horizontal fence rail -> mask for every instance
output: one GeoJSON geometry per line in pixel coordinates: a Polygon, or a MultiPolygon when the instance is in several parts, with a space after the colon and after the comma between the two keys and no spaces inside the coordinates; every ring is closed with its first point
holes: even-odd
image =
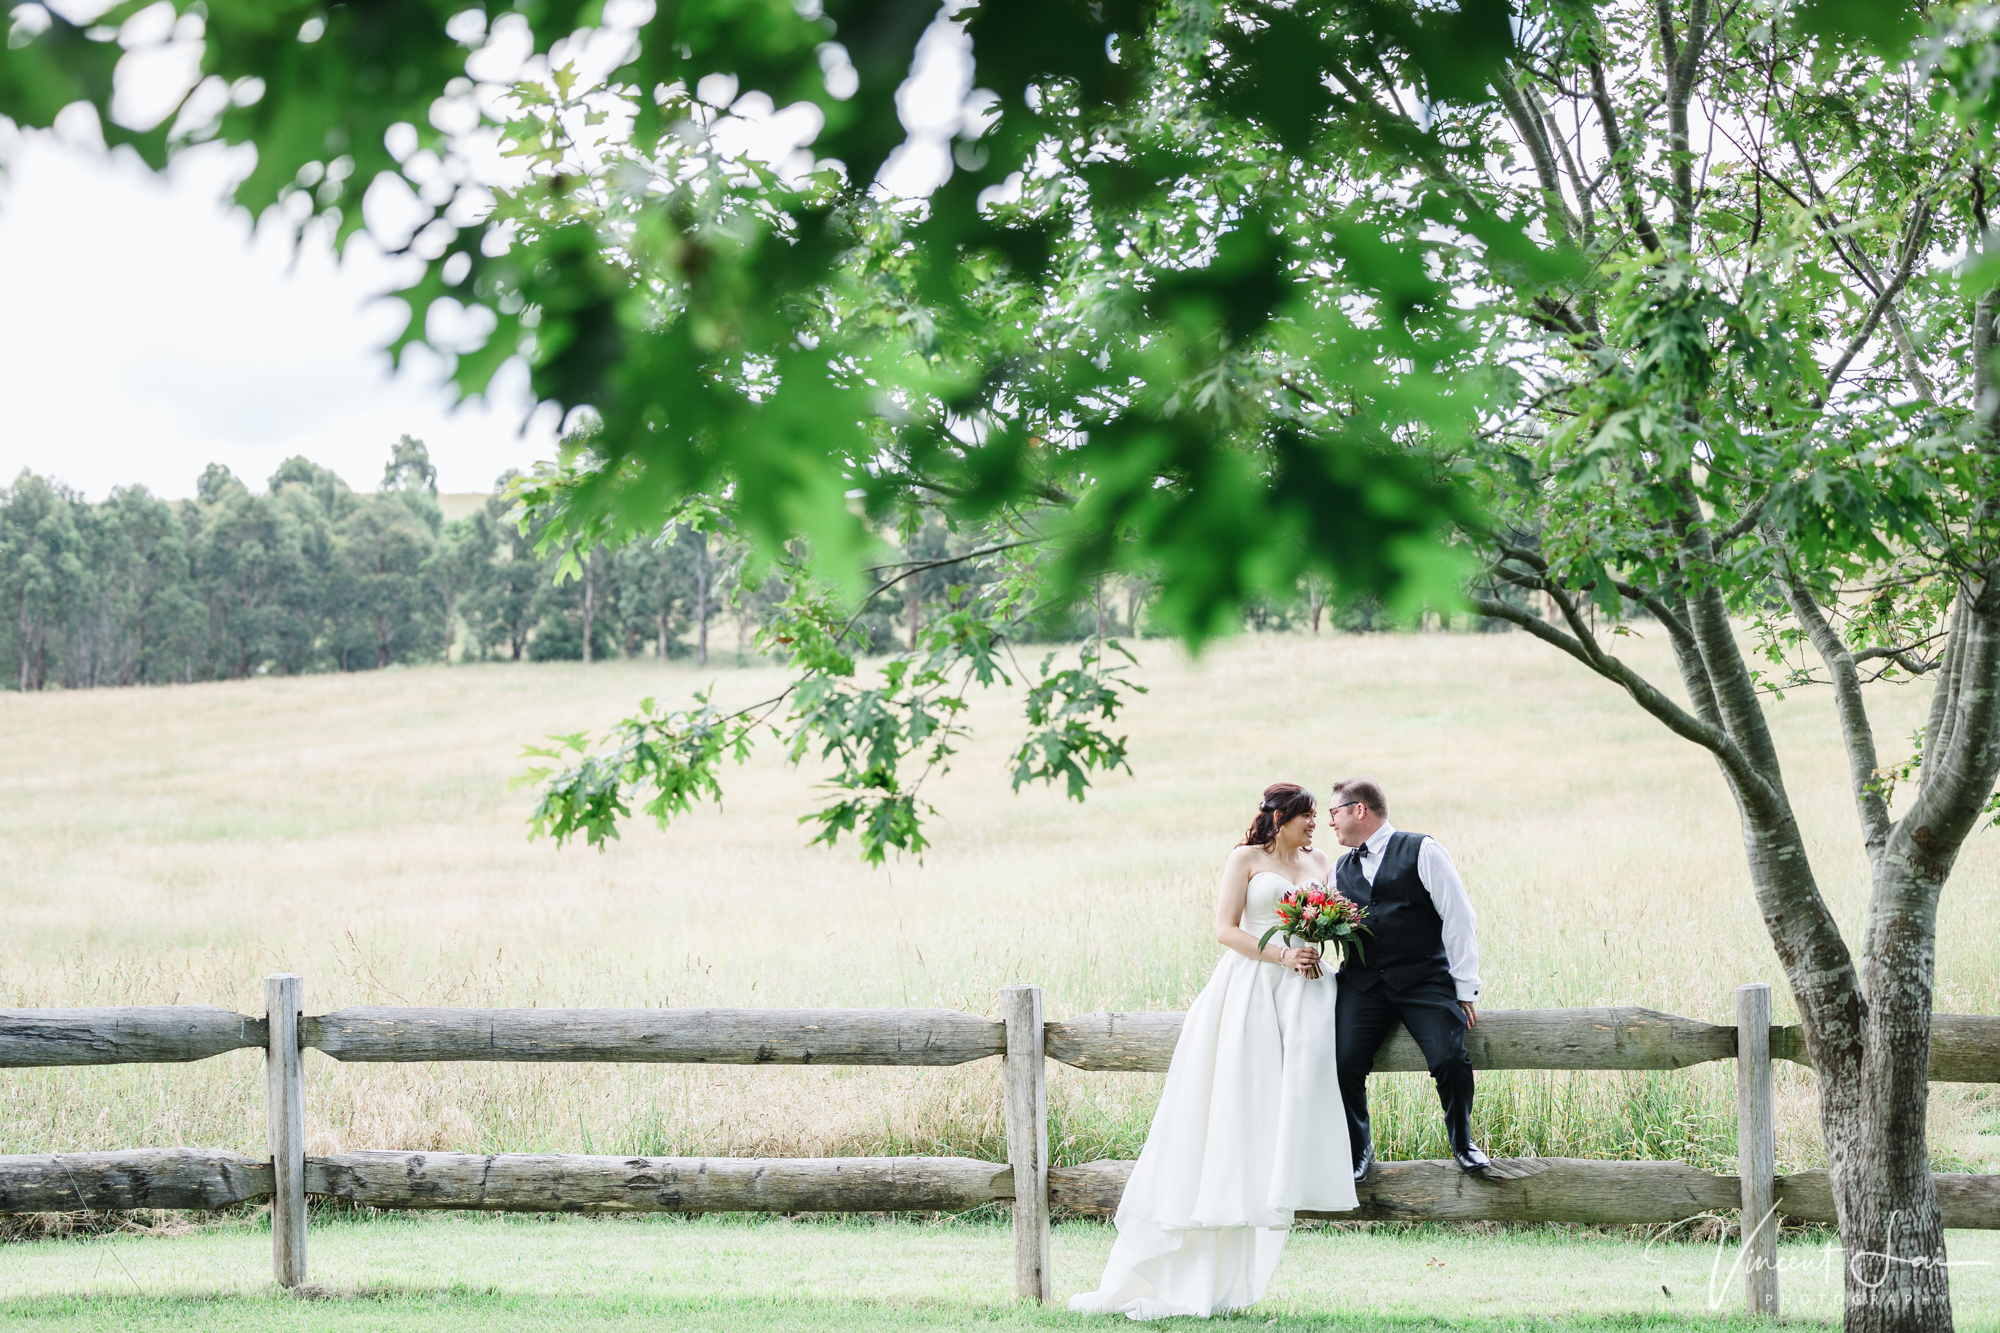
{"type": "MultiPolygon", "coordinates": [[[[1668,1223],[1736,1209],[1741,1197],[1740,1177],[1713,1174],[1681,1162],[1530,1158],[1498,1160],[1496,1178],[1467,1175],[1450,1161],[1378,1162],[1357,1192],[1360,1206],[1356,1211],[1331,1213],[1302,1212],[1297,1216],[1328,1220],[1421,1221],[1537,1221],[1600,1224],[1668,1223]]],[[[1135,1162],[1101,1161],[1051,1172],[1051,1205],[1087,1215],[1113,1215],[1135,1162]]],[[[2000,1175],[1935,1174],[1946,1228],[2000,1228],[2000,1175]]],[[[1778,1211],[1791,1222],[1832,1224],[1837,1219],[1826,1171],[1816,1170],[1776,1177],[1778,1211]]]]}
{"type": "Polygon", "coordinates": [[[307,1191],[378,1208],[627,1213],[961,1211],[1015,1197],[1010,1167],[958,1156],[800,1159],[630,1157],[514,1154],[480,1155],[375,1151],[307,1159],[307,1191]]]}
{"type": "Polygon", "coordinates": [[[238,1049],[263,1048],[267,1042],[267,1020],[212,1006],[153,1006],[106,1008],[0,1010],[0,1067],[70,1066],[133,1063],[173,1063],[197,1061],[238,1049]]]}
{"type": "MultiPolygon", "coordinates": [[[[617,1213],[962,1211],[1014,1197],[1012,1170],[1004,1164],[952,1157],[783,1159],[637,1157],[364,1151],[304,1159],[305,1193],[376,1208],[617,1213]]],[[[272,1163],[231,1152],[180,1148],[0,1158],[0,1213],[157,1208],[213,1210],[270,1199],[275,1191],[272,1163]]]]}
{"type": "Polygon", "coordinates": [[[258,1159],[227,1151],[183,1147],[44,1155],[0,1156],[0,1213],[44,1213],[146,1209],[216,1210],[271,1197],[275,1189],[271,1159],[258,1159]]]}
{"type": "MultiPolygon", "coordinates": [[[[1005,1164],[955,1157],[757,1159],[365,1151],[305,1159],[306,1193],[375,1208],[620,1213],[961,1211],[1015,1198],[1013,1171],[1005,1164]]],[[[1380,1162],[1358,1191],[1360,1206],[1355,1212],[1299,1214],[1310,1219],[1397,1221],[1542,1221],[1599,1224],[1669,1223],[1737,1208],[1741,1181],[1678,1162],[1533,1158],[1500,1160],[1497,1178],[1472,1177],[1445,1161],[1380,1162]]],[[[157,1208],[210,1210],[263,1201],[274,1193],[271,1162],[229,1152],[180,1148],[0,1158],[0,1213],[157,1208]]],[[[1083,1215],[1112,1216],[1135,1162],[1101,1161],[1048,1171],[1050,1207],[1083,1215]]],[[[2000,1228],[2000,1176],[1940,1173],[1935,1178],[1947,1228],[2000,1228]]],[[[1775,1177],[1778,1211],[1792,1222],[1832,1224],[1836,1216],[1827,1172],[1816,1170],[1775,1177]]]]}
{"type": "Polygon", "coordinates": [[[1004,1053],[1004,1024],[951,1010],[567,1009],[408,1008],[360,1006],[302,1020],[301,1043],[345,1062],[471,1061],[621,1062],[950,1066],[1004,1053]]]}
{"type": "MultiPolygon", "coordinates": [[[[300,1019],[301,1044],[345,1062],[509,1061],[948,1066],[1005,1053],[1004,1024],[952,1010],[572,1009],[488,1009],[357,1006],[300,1019]]],[[[1669,1070],[1735,1057],[1737,1029],[1634,1006],[1565,1009],[1484,1011],[1465,1039],[1474,1069],[1669,1070]]],[[[0,1010],[0,1068],[193,1061],[266,1044],[267,1019],[207,1005],[120,1008],[0,1010]]],[[[1168,1068],[1184,1015],[1164,1012],[1110,1012],[1045,1023],[1047,1057],[1086,1071],[1160,1072],[1168,1068]]],[[[1934,1014],[1930,1079],[1947,1082],[2000,1082],[2000,1016],[1934,1014]]],[[[1382,1046],[1373,1068],[1378,1072],[1421,1072],[1427,1066],[1413,1040],[1400,1029],[1382,1046]]],[[[1801,1030],[1794,1025],[1770,1028],[1771,1056],[1809,1066],[1801,1030]]]]}
{"type": "MultiPolygon", "coordinates": [[[[510,1061],[891,1065],[953,1065],[1004,1053],[1003,1024],[948,1010],[488,1009],[358,1006],[300,1019],[301,1044],[347,1062],[510,1061]]],[[[1467,1038],[1474,1068],[1667,1069],[1734,1057],[1735,1029],[1638,1008],[1488,1011],[1467,1038]]],[[[266,1020],[220,1009],[190,1006],[132,1009],[0,1011],[0,1066],[99,1064],[194,1060],[265,1043],[266,1020]]],[[[1085,1070],[1165,1071],[1184,1018],[1182,1013],[1096,1013],[1045,1025],[1048,1057],[1085,1070]]],[[[1406,1033],[1398,1031],[1376,1057],[1377,1072],[1422,1071],[1424,1058],[1406,1033]]]]}
{"type": "MultiPolygon", "coordinates": [[[[1934,1013],[1932,1017],[1932,1045],[1927,1077],[1934,1082],[2000,1082],[2000,1016],[1934,1013]]],[[[1795,1025],[1771,1028],[1771,1055],[1810,1067],[1803,1029],[1795,1025]]]]}
{"type": "MultiPolygon", "coordinates": [[[[1635,1006],[1542,1010],[1491,1010],[1480,1013],[1478,1024],[1466,1033],[1466,1048],[1475,1069],[1545,1069],[1612,1070],[1671,1069],[1735,1057],[1737,1030],[1635,1006]]],[[[1047,1025],[1049,1056],[1083,1070],[1163,1071],[1169,1066],[1184,1014],[1156,1013],[1097,1013],[1047,1025]]],[[[1409,1033],[1398,1029],[1382,1047],[1373,1066],[1377,1072],[1425,1071],[1428,1065],[1409,1033]]]]}
{"type": "MultiPolygon", "coordinates": [[[[309,1195],[377,1208],[616,1213],[957,1211],[1003,1203],[1014,1212],[1016,1291],[1049,1300],[1048,1211],[1112,1215],[1135,1163],[1106,1160],[1063,1169],[1047,1166],[1046,1059],[1084,1070],[1144,1072],[1168,1069],[1184,1018],[1180,1013],[1096,1013],[1045,1023],[1038,988],[1003,989],[1000,1021],[950,1010],[498,1009],[356,1006],[308,1016],[299,977],[266,978],[266,1016],[207,1006],[0,1010],[0,1068],[186,1062],[255,1047],[266,1051],[268,1122],[278,1159],[191,1148],[0,1157],[0,1213],[224,1208],[271,1199],[275,1276],[287,1288],[306,1281],[306,1201],[309,1195]],[[667,1062],[754,1065],[951,1066],[1001,1056],[1008,1161],[947,1157],[752,1159],[369,1151],[305,1157],[302,1054],[307,1048],[344,1062],[667,1062]]],[[[1499,1159],[1492,1177],[1468,1176],[1448,1161],[1381,1162],[1359,1191],[1360,1207],[1333,1219],[1669,1223],[1713,1213],[1771,1208],[1794,1222],[1833,1223],[1833,1196],[1824,1170],[1776,1176],[1769,1153],[1772,1059],[1809,1063],[1799,1027],[1769,1025],[1768,987],[1739,987],[1737,1027],[1635,1007],[1484,1011],[1465,1041],[1475,1069],[1674,1070],[1720,1060],[1736,1061],[1741,1165],[1733,1177],[1670,1161],[1499,1159]]],[[[2000,1016],[1934,1014],[1930,1079],[2000,1083],[2000,1016]]],[[[1936,1175],[1945,1227],[2000,1228],[2000,1176],[1936,1175]]],[[[1377,1072],[1422,1072],[1424,1058],[1400,1029],[1377,1053],[1377,1072]]],[[[1750,1275],[1745,1292],[1752,1313],[1776,1313],[1775,1271],[1750,1275]]]]}

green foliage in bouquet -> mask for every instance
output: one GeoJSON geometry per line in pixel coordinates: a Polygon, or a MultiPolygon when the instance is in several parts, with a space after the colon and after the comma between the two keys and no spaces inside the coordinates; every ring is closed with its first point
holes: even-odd
{"type": "Polygon", "coordinates": [[[1317,945],[1331,942],[1343,957],[1365,962],[1363,936],[1373,933],[1366,924],[1368,909],[1333,889],[1310,883],[1288,891],[1281,896],[1276,908],[1279,922],[1264,933],[1258,944],[1260,952],[1278,933],[1317,945]]]}

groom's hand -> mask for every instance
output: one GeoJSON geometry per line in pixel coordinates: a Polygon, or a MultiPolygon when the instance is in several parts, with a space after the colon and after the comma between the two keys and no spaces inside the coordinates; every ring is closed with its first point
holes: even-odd
{"type": "Polygon", "coordinates": [[[1472,1003],[1461,1001],[1460,1006],[1463,1012],[1467,1028],[1470,1029],[1476,1026],[1477,1018],[1476,1006],[1472,1003]]]}

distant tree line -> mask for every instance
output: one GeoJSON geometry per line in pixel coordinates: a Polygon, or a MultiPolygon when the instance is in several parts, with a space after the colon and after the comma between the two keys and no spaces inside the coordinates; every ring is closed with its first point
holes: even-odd
{"type": "Polygon", "coordinates": [[[446,521],[423,443],[405,437],[394,446],[378,490],[363,493],[303,456],[285,461],[259,493],[218,463],[205,470],[193,500],[165,500],[133,485],[92,504],[53,479],[24,472],[0,494],[0,662],[12,667],[6,683],[21,690],[184,682],[319,671],[353,671],[430,661],[706,655],[709,628],[720,612],[753,621],[768,594],[740,581],[742,546],[727,535],[681,528],[584,559],[580,577],[556,581],[560,549],[537,555],[538,530],[514,522],[503,475],[481,509],[446,521]]]}
{"type": "MultiPolygon", "coordinates": [[[[617,656],[708,661],[713,628],[725,621],[740,662],[753,632],[788,591],[780,578],[745,576],[746,545],[728,530],[673,524],[654,539],[589,551],[560,581],[561,547],[538,552],[543,530],[532,516],[523,524],[507,491],[516,473],[501,475],[481,509],[446,520],[425,446],[406,435],[393,446],[377,490],[363,493],[302,455],[283,462],[259,493],[218,463],[206,468],[192,500],[165,500],[133,485],[93,504],[55,480],[25,471],[0,494],[0,669],[9,688],[31,690],[187,682],[458,660],[596,660],[617,656]]],[[[912,643],[933,614],[950,608],[991,571],[950,562],[912,572],[898,562],[870,575],[895,584],[866,605],[853,626],[864,654],[912,643]]],[[[1078,605],[1050,607],[1022,629],[1026,638],[1053,642],[1119,635],[1153,637],[1145,612],[1153,584],[1142,578],[1106,577],[1078,605]]],[[[1308,577],[1292,602],[1256,595],[1243,606],[1245,627],[1257,631],[1402,629],[1371,598],[1330,606],[1326,581],[1308,577]]],[[[895,536],[903,563],[948,562],[987,538],[934,521],[895,536]]]]}

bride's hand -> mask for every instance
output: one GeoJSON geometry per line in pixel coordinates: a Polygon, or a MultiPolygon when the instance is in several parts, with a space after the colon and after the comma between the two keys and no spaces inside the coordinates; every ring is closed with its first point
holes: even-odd
{"type": "Polygon", "coordinates": [[[1318,950],[1311,946],[1298,946],[1290,949],[1285,960],[1287,966],[1304,976],[1310,973],[1320,964],[1320,955],[1318,950]]]}

